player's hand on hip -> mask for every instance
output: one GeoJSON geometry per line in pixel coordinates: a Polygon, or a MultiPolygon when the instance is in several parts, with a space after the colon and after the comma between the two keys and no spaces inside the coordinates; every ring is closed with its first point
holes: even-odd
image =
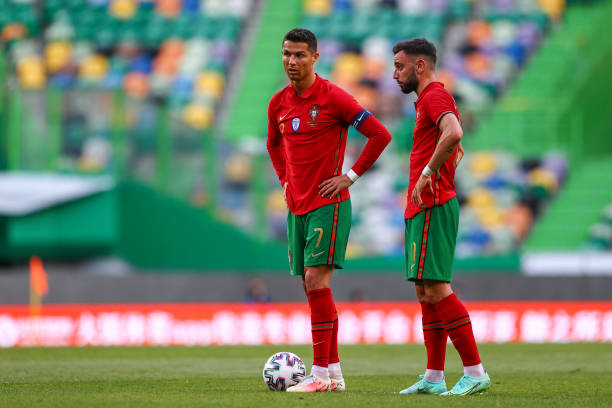
{"type": "Polygon", "coordinates": [[[340,194],[340,192],[352,185],[353,181],[345,174],[330,178],[324,181],[318,186],[319,190],[319,194],[323,197],[328,197],[331,199],[340,194]]]}
{"type": "Polygon", "coordinates": [[[425,175],[421,174],[412,192],[411,200],[413,204],[420,208],[427,208],[423,203],[421,196],[421,193],[425,187],[433,194],[433,189],[431,180],[431,176],[427,178],[425,175]]]}
{"type": "Polygon", "coordinates": [[[288,182],[285,182],[283,185],[283,196],[285,203],[285,204],[288,209],[288,204],[286,195],[287,191],[288,182]]]}
{"type": "Polygon", "coordinates": [[[464,150],[460,141],[457,148],[457,152],[455,157],[454,166],[457,167],[462,159],[464,155],[464,150]]]}

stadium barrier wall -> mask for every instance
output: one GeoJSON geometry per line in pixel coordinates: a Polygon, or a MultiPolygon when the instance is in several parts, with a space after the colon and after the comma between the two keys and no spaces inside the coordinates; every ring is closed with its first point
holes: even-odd
{"type": "MultiPolygon", "coordinates": [[[[0,347],[47,346],[121,346],[182,345],[197,346],[220,345],[305,344],[311,342],[310,319],[306,303],[277,303],[259,304],[237,303],[191,303],[151,304],[95,304],[45,305],[40,316],[32,316],[27,305],[0,305],[0,347]]],[[[515,302],[469,302],[470,313],[477,341],[498,343],[515,342],[612,342],[612,301],[600,302],[551,302],[539,301],[515,302]]],[[[423,342],[420,309],[416,302],[355,302],[337,304],[340,319],[339,340],[341,344],[402,344],[423,342]]]]}
{"type": "MultiPolygon", "coordinates": [[[[139,182],[126,180],[118,183],[115,189],[46,208],[28,215],[11,217],[0,215],[0,261],[26,261],[32,255],[42,256],[44,260],[64,260],[109,255],[119,256],[136,268],[178,273],[187,270],[203,273],[222,270],[249,274],[255,271],[270,273],[288,273],[287,244],[257,239],[232,225],[220,222],[209,209],[197,208],[180,199],[139,182]],[[241,256],[235,256],[238,248],[241,256]]],[[[472,272],[493,273],[519,273],[520,259],[517,252],[502,256],[455,259],[454,268],[460,273],[472,272]]],[[[402,271],[405,266],[405,257],[397,256],[372,258],[348,258],[346,266],[351,272],[368,273],[375,271],[402,271]]]]}
{"type": "MultiPolygon", "coordinates": [[[[118,189],[119,201],[120,236],[117,254],[138,268],[164,270],[194,269],[199,271],[212,270],[229,270],[233,272],[250,273],[254,270],[279,273],[286,273],[288,269],[287,246],[278,242],[255,239],[233,226],[220,222],[208,211],[195,208],[181,200],[158,191],[139,182],[121,182],[118,189]],[[240,256],[236,256],[236,249],[240,248],[240,256]]],[[[520,259],[516,252],[504,256],[480,257],[461,259],[455,259],[454,268],[459,272],[477,271],[507,273],[519,273],[520,259]]],[[[360,258],[347,259],[346,269],[368,273],[385,270],[400,271],[405,268],[405,257],[360,258]]]]}

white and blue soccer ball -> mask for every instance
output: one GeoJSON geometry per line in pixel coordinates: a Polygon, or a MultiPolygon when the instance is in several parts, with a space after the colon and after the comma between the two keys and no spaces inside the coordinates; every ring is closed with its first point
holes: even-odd
{"type": "Polygon", "coordinates": [[[278,352],[271,356],[266,362],[263,369],[263,378],[266,384],[271,391],[285,391],[287,388],[297,384],[303,379],[306,373],[306,368],[304,362],[296,355],[290,352],[278,352]]]}

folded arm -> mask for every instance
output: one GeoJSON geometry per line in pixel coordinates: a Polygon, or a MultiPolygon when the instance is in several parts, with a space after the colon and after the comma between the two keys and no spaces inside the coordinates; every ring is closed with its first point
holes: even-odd
{"type": "Polygon", "coordinates": [[[421,193],[426,187],[433,195],[433,190],[431,174],[439,169],[451,156],[456,148],[460,148],[453,164],[457,166],[463,155],[463,150],[460,143],[463,134],[461,126],[457,117],[453,113],[449,112],[440,118],[439,125],[440,137],[433,154],[426,167],[420,176],[412,192],[411,201],[420,208],[425,208],[421,197],[421,193]]]}

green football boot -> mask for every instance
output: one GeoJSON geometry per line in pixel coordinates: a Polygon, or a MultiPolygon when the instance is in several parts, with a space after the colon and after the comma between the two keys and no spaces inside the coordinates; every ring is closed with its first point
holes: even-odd
{"type": "Polygon", "coordinates": [[[425,379],[423,375],[419,375],[420,380],[411,386],[399,392],[399,394],[429,394],[438,395],[443,393],[447,390],[445,381],[444,377],[441,382],[431,382],[425,379]]]}
{"type": "Polygon", "coordinates": [[[440,395],[444,396],[463,395],[461,396],[476,394],[484,391],[491,387],[491,381],[487,372],[484,376],[479,378],[475,378],[464,375],[455,385],[450,391],[445,392],[440,395]]]}

